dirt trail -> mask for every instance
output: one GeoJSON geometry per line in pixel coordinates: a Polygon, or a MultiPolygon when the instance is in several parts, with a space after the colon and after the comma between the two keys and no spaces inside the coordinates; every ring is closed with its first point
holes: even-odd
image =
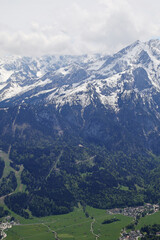
{"type": "Polygon", "coordinates": [[[61,240],[58,236],[57,232],[56,232],[53,230],[47,225],[43,223],[42,224],[47,227],[50,232],[54,233],[55,239],[56,240],[61,240]]]}
{"type": "Polygon", "coordinates": [[[91,223],[91,225],[90,230],[93,236],[95,236],[96,240],[98,240],[98,239],[100,236],[94,233],[93,225],[95,222],[95,220],[96,222],[95,217],[91,223]]]}

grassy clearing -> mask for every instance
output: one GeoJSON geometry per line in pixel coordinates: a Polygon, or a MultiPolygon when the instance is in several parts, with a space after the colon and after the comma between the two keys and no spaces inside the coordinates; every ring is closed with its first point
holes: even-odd
{"type": "Polygon", "coordinates": [[[54,233],[53,233],[48,229],[50,229],[57,232],[59,238],[63,240],[68,239],[83,239],[84,236],[87,240],[94,239],[91,234],[90,231],[90,227],[91,219],[86,219],[85,215],[82,210],[83,209],[74,209],[76,210],[71,213],[63,215],[52,216],[41,218],[37,218],[26,220],[20,217],[18,217],[19,221],[23,224],[18,226],[14,226],[13,228],[8,230],[6,240],[19,240],[23,238],[24,239],[34,240],[41,239],[45,240],[50,239],[55,239],[54,237],[54,233]]]}
{"type": "Polygon", "coordinates": [[[21,174],[24,168],[21,164],[20,169],[19,171],[15,171],[15,175],[17,179],[17,187],[15,191],[15,193],[20,192],[24,192],[26,187],[23,183],[22,185],[21,178],[21,174]]]}
{"type": "Polygon", "coordinates": [[[51,216],[42,218],[24,219],[15,214],[12,215],[19,220],[22,225],[16,226],[8,230],[6,240],[16,240],[25,239],[34,240],[41,239],[45,240],[50,239],[55,239],[53,231],[57,233],[59,238],[62,240],[80,240],[84,239],[89,240],[95,240],[95,236],[91,233],[90,228],[94,217],[95,221],[93,225],[94,233],[99,234],[101,240],[117,240],[120,234],[121,229],[127,225],[132,221],[132,218],[119,215],[107,215],[105,210],[101,210],[92,208],[87,206],[86,210],[92,218],[86,217],[81,207],[79,207],[72,212],[68,214],[63,215],[51,216]],[[115,217],[121,220],[110,224],[101,224],[104,220],[113,218],[115,217]]]}
{"type": "Polygon", "coordinates": [[[144,190],[144,188],[139,186],[136,184],[135,185],[135,186],[137,190],[137,191],[144,190]]]}
{"type": "Polygon", "coordinates": [[[76,240],[86,239],[90,240],[94,239],[93,236],[90,231],[90,227],[92,220],[92,219],[86,217],[81,207],[80,209],[75,209],[75,211],[71,213],[64,215],[60,215],[55,218],[55,222],[49,224],[49,226],[50,228],[55,230],[57,233],[60,239],[64,240],[67,239],[78,239],[76,240]]]}
{"type": "Polygon", "coordinates": [[[129,187],[123,186],[121,185],[119,189],[121,190],[128,191],[129,191],[129,187]]]}
{"type": "Polygon", "coordinates": [[[98,234],[101,237],[98,239],[103,240],[116,240],[119,238],[121,229],[133,221],[133,218],[124,216],[122,215],[110,215],[106,214],[106,211],[104,210],[95,209],[90,207],[87,207],[87,212],[96,220],[94,226],[93,224],[94,232],[94,233],[98,234]],[[120,221],[115,222],[108,224],[103,224],[101,223],[105,220],[113,219],[114,217],[120,220],[120,221]]]}
{"type": "Polygon", "coordinates": [[[2,151],[0,151],[0,156],[4,161],[5,162],[5,166],[2,178],[1,178],[0,182],[2,179],[3,178],[4,178],[8,176],[11,171],[13,171],[14,172],[17,179],[17,187],[15,191],[16,192],[20,192],[25,191],[26,186],[21,183],[21,174],[23,170],[23,166],[21,164],[20,169],[21,170],[17,171],[10,166],[11,159],[10,161],[8,154],[2,151]]]}
{"type": "Polygon", "coordinates": [[[40,225],[31,225],[19,226],[15,226],[7,231],[7,240],[20,240],[24,239],[33,240],[48,240],[55,239],[54,236],[54,234],[50,231],[49,231],[47,227],[41,224],[42,225],[38,224],[40,225]]]}
{"type": "Polygon", "coordinates": [[[139,224],[137,225],[137,229],[139,229],[145,225],[149,225],[158,224],[160,223],[160,212],[158,212],[151,215],[148,215],[144,217],[139,220],[139,224]]]}
{"type": "Polygon", "coordinates": [[[10,165],[11,160],[9,159],[8,154],[2,151],[0,151],[0,157],[4,160],[5,164],[5,168],[4,169],[2,178],[4,178],[8,176],[10,172],[10,171],[14,171],[15,173],[15,171],[10,165]]]}

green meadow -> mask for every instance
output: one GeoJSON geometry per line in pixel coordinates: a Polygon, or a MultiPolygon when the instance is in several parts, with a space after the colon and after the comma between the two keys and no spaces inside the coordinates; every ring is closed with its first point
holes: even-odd
{"type": "MultiPolygon", "coordinates": [[[[81,206],[79,208],[75,208],[73,212],[63,215],[58,215],[40,218],[32,218],[27,220],[13,213],[12,214],[20,223],[20,225],[14,226],[6,232],[7,236],[6,240],[20,240],[24,239],[33,240],[56,240],[56,236],[61,240],[80,240],[84,239],[89,240],[96,240],[96,236],[96,235],[100,236],[97,239],[104,240],[116,240],[119,238],[122,227],[123,228],[133,221],[133,218],[120,215],[108,215],[105,210],[96,209],[91,207],[86,207],[86,211],[90,217],[86,217],[86,215],[83,210],[81,206]],[[109,224],[102,224],[103,220],[107,220],[115,218],[119,220],[109,224]],[[91,223],[93,227],[93,232],[91,232],[91,223]]],[[[136,229],[140,229],[142,226],[156,223],[160,223],[160,212],[143,217],[140,219],[136,229]]]]}
{"type": "Polygon", "coordinates": [[[160,224],[160,212],[157,212],[151,215],[146,215],[146,216],[141,218],[139,221],[138,226],[137,224],[137,229],[139,229],[145,225],[147,225],[160,224]]]}
{"type": "Polygon", "coordinates": [[[11,229],[10,229],[6,232],[7,234],[7,238],[5,239],[10,240],[26,239],[31,240],[41,240],[41,239],[45,240],[49,240],[54,239],[53,237],[53,233],[49,232],[48,228],[47,228],[41,224],[42,225],[39,224],[35,225],[31,225],[19,226],[15,226],[11,229]]]}
{"type": "Polygon", "coordinates": [[[7,236],[6,240],[20,240],[24,239],[35,240],[47,240],[56,239],[56,233],[59,239],[64,240],[80,240],[84,239],[88,240],[92,240],[96,239],[97,234],[101,240],[117,240],[120,235],[121,229],[130,223],[134,219],[120,215],[107,215],[105,210],[101,210],[88,207],[86,208],[86,212],[91,216],[87,218],[81,206],[72,212],[68,214],[62,215],[52,216],[41,218],[34,218],[26,220],[13,213],[14,217],[20,221],[20,225],[14,226],[7,231],[7,236]],[[105,220],[114,218],[115,217],[120,220],[109,224],[101,224],[105,220]],[[91,232],[91,224],[93,228],[93,232],[91,232]]]}

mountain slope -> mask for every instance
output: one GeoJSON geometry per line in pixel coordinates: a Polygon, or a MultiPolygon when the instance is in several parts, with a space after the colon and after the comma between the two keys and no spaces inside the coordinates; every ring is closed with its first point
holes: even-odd
{"type": "Polygon", "coordinates": [[[147,201],[155,202],[159,201],[159,190],[160,168],[159,156],[160,152],[160,64],[160,40],[152,40],[145,43],[138,41],[120,51],[112,56],[100,55],[86,56],[45,56],[41,58],[11,57],[0,59],[0,146],[3,150],[8,151],[14,167],[23,165],[24,169],[21,176],[22,181],[27,187],[26,195],[19,195],[7,198],[6,203],[12,209],[22,215],[28,215],[23,211],[28,208],[34,215],[41,216],[70,211],[77,202],[103,208],[110,207],[142,204],[147,201]],[[18,210],[13,208],[15,203],[21,204],[20,198],[26,198],[25,206],[19,206],[18,210]]]}
{"type": "MultiPolygon", "coordinates": [[[[153,148],[154,143],[149,139],[151,135],[156,135],[155,138],[159,138],[160,100],[159,94],[160,88],[160,82],[159,78],[160,70],[160,44],[159,40],[152,40],[143,44],[138,41],[117,53],[112,56],[103,56],[99,55],[89,56],[76,56],[44,57],[35,59],[23,57],[4,59],[1,60],[0,72],[1,76],[0,104],[1,108],[19,105],[23,108],[25,105],[39,104],[45,107],[40,117],[44,119],[48,114],[48,107],[51,106],[55,109],[55,118],[59,117],[63,121],[68,124],[66,128],[75,126],[79,128],[78,132],[83,136],[86,135],[90,138],[96,138],[105,140],[102,132],[110,139],[111,132],[115,129],[119,128],[119,137],[128,136],[136,129],[136,133],[142,140],[149,150],[153,148]],[[107,124],[106,117],[110,123],[107,124]],[[103,117],[104,121],[101,121],[103,117]]],[[[56,118],[56,128],[63,132],[61,124],[56,118]]],[[[115,145],[115,139],[113,139],[113,145],[115,145]]],[[[154,151],[158,151],[156,146],[154,151]]]]}

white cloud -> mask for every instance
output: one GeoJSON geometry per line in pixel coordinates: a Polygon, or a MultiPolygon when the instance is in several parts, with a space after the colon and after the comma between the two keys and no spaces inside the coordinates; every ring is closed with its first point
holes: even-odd
{"type": "Polygon", "coordinates": [[[60,54],[78,54],[100,52],[110,53],[114,52],[138,39],[144,41],[145,41],[153,37],[159,37],[160,27],[159,9],[160,3],[158,0],[152,0],[152,6],[149,0],[120,0],[61,0],[27,0],[13,0],[15,1],[6,0],[4,1],[0,1],[0,13],[1,17],[0,24],[0,55],[10,54],[27,55],[60,54]]]}
{"type": "Polygon", "coordinates": [[[17,32],[13,34],[11,34],[8,32],[0,32],[0,46],[1,46],[0,50],[0,54],[4,55],[5,53],[21,55],[25,55],[27,56],[32,55],[37,56],[35,55],[54,54],[68,54],[72,52],[72,49],[70,49],[70,37],[62,33],[60,33],[54,36],[48,37],[45,34],[38,32],[26,34],[23,32],[17,32]]]}

